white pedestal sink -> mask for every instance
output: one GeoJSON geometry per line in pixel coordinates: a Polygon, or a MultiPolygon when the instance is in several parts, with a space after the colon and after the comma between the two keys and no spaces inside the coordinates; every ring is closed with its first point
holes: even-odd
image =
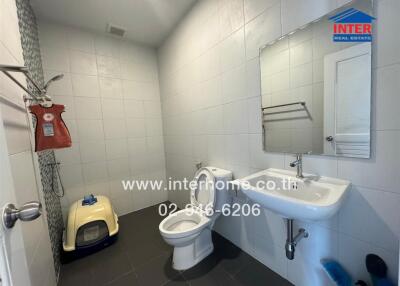
{"type": "Polygon", "coordinates": [[[235,181],[239,186],[243,193],[247,195],[251,200],[258,203],[262,206],[275,212],[285,218],[303,220],[323,220],[332,216],[338,211],[342,204],[346,193],[349,189],[351,184],[349,181],[326,177],[321,177],[305,174],[305,178],[302,179],[296,178],[296,172],[271,168],[235,181]]]}

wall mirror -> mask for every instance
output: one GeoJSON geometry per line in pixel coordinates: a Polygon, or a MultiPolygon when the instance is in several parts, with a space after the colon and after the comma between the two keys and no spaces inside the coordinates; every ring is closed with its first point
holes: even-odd
{"type": "MultiPolygon", "coordinates": [[[[321,18],[262,47],[260,53],[263,140],[264,150],[268,152],[301,153],[364,158],[370,158],[371,86],[371,42],[333,42],[334,22],[330,18],[344,12],[341,19],[346,19],[346,10],[353,8],[368,15],[372,15],[372,1],[359,0],[339,9],[321,18]]],[[[354,9],[347,13],[354,13],[354,9]]]]}

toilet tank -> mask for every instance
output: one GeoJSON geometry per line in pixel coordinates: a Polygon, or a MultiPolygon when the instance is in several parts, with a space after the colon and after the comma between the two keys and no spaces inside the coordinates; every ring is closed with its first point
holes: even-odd
{"type": "Polygon", "coordinates": [[[214,204],[214,211],[221,211],[223,207],[224,204],[231,204],[232,202],[232,197],[230,193],[228,184],[227,183],[232,180],[232,172],[228,170],[218,168],[214,167],[207,167],[212,173],[214,176],[216,180],[215,189],[215,198],[216,200],[214,204]],[[218,183],[218,181],[222,182],[224,183],[218,183]]]}

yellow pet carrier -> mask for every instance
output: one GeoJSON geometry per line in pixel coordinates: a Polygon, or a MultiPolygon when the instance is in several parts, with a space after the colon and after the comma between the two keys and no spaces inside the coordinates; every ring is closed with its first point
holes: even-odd
{"type": "Polygon", "coordinates": [[[68,216],[67,227],[63,236],[63,249],[65,255],[79,256],[91,253],[107,246],[115,241],[119,232],[118,217],[114,212],[109,199],[104,196],[85,196],[84,199],[76,201],[71,205],[68,216]]]}

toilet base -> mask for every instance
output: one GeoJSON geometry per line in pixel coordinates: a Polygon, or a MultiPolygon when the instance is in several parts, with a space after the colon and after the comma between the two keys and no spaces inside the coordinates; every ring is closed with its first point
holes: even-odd
{"type": "Polygon", "coordinates": [[[176,270],[185,270],[190,268],[196,265],[206,257],[213,252],[214,248],[212,241],[211,235],[211,231],[209,228],[205,228],[193,242],[185,246],[175,246],[173,254],[173,260],[172,267],[176,270]]]}

